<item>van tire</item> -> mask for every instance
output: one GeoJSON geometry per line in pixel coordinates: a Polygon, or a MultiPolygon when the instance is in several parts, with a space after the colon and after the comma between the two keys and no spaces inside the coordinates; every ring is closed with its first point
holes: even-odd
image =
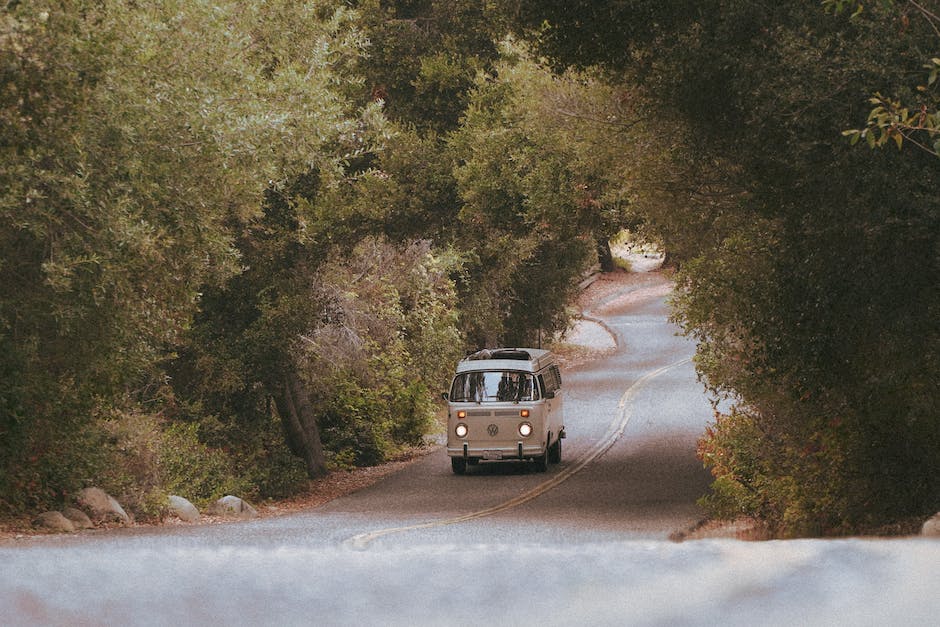
{"type": "Polygon", "coordinates": [[[562,442],[560,437],[549,449],[549,462],[555,464],[561,463],[562,457],[562,442]]]}
{"type": "Polygon", "coordinates": [[[536,471],[542,473],[547,472],[549,463],[549,448],[550,447],[546,446],[544,453],[535,459],[535,467],[536,471]]]}
{"type": "Polygon", "coordinates": [[[463,458],[459,457],[451,457],[452,469],[453,473],[457,475],[463,475],[466,473],[467,465],[467,460],[463,458]]]}

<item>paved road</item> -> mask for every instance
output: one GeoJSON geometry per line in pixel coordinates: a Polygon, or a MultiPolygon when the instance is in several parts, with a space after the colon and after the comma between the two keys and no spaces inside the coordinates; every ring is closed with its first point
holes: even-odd
{"type": "Polygon", "coordinates": [[[517,542],[525,537],[539,542],[573,543],[633,539],[666,539],[670,532],[687,528],[702,517],[695,500],[704,493],[710,479],[695,456],[695,443],[712,413],[689,360],[695,348],[668,323],[665,301],[660,297],[605,315],[606,324],[618,337],[618,350],[609,357],[565,373],[566,428],[569,436],[564,442],[563,464],[551,467],[548,475],[533,473],[525,464],[499,464],[474,468],[468,476],[454,477],[445,456],[435,456],[375,487],[329,505],[323,512],[355,516],[382,513],[371,525],[378,533],[358,537],[354,545],[401,545],[411,543],[460,541],[479,543],[517,542]],[[511,502],[520,497],[533,497],[517,505],[511,502]],[[388,528],[403,530],[381,535],[388,528]]]}
{"type": "Polygon", "coordinates": [[[935,624],[940,608],[940,543],[913,539],[884,542],[860,540],[747,543],[725,540],[672,543],[668,534],[693,524],[701,515],[695,503],[709,481],[694,455],[695,441],[712,413],[688,361],[693,347],[667,322],[665,299],[656,296],[603,315],[619,338],[619,349],[611,356],[566,373],[567,437],[563,463],[544,475],[513,465],[483,467],[467,476],[455,477],[444,454],[430,456],[372,487],[304,514],[217,526],[122,530],[87,535],[45,537],[0,548],[0,625],[70,624],[462,625],[494,623],[691,625],[732,624],[935,624]]]}

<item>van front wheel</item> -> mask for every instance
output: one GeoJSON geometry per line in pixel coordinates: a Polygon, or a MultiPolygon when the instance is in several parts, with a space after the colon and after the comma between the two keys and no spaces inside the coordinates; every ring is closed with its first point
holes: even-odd
{"type": "Polygon", "coordinates": [[[549,459],[549,448],[550,447],[546,446],[544,453],[535,459],[535,467],[536,471],[541,473],[548,471],[549,459]]]}
{"type": "Polygon", "coordinates": [[[462,475],[466,473],[467,465],[467,460],[463,458],[459,457],[451,457],[452,466],[452,470],[454,474],[458,475],[462,475]]]}
{"type": "Polygon", "coordinates": [[[555,464],[560,464],[562,457],[562,441],[560,437],[549,449],[549,462],[555,464]]]}

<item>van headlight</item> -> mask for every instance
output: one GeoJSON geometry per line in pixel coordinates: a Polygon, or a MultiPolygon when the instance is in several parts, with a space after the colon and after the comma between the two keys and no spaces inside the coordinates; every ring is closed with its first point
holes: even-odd
{"type": "Polygon", "coordinates": [[[460,423],[455,426],[455,433],[458,437],[463,438],[467,436],[468,432],[468,428],[466,424],[460,423]]]}
{"type": "Polygon", "coordinates": [[[531,435],[533,430],[532,425],[528,422],[523,422],[519,425],[518,430],[519,434],[523,437],[527,437],[531,435]]]}

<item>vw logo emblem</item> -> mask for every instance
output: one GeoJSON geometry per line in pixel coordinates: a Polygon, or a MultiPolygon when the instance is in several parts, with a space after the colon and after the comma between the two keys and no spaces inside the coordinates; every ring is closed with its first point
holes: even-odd
{"type": "Polygon", "coordinates": [[[487,427],[487,431],[488,433],[491,437],[495,437],[498,433],[499,430],[497,425],[496,424],[492,424],[487,427]]]}

